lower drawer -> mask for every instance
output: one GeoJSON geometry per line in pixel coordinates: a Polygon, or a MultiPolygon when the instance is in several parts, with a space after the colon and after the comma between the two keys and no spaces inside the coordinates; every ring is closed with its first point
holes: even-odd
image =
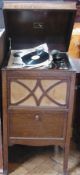
{"type": "Polygon", "coordinates": [[[46,112],[25,112],[27,113],[21,112],[19,113],[13,112],[9,114],[9,137],[18,137],[35,138],[64,138],[66,129],[66,126],[67,114],[62,112],[50,112],[52,113],[46,112]]]}

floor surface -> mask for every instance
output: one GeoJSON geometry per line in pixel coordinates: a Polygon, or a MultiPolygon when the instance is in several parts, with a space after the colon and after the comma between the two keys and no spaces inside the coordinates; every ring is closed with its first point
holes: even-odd
{"type": "MultiPolygon", "coordinates": [[[[10,148],[9,149],[9,169],[10,175],[62,175],[63,173],[62,169],[63,161],[63,152],[62,148],[52,146],[46,147],[34,147],[20,146],[16,145],[18,146],[14,146],[10,148]]],[[[69,158],[69,175],[80,175],[80,150],[76,150],[75,146],[72,145],[71,148],[69,158]]]]}

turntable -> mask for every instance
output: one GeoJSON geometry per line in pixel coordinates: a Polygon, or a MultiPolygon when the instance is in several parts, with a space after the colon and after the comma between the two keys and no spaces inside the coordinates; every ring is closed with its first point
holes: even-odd
{"type": "Polygon", "coordinates": [[[45,43],[43,44],[38,46],[30,49],[15,50],[11,50],[11,54],[9,59],[8,66],[6,67],[11,68],[20,68],[25,67],[30,69],[33,68],[44,68],[44,67],[48,68],[50,63],[51,63],[52,59],[52,57],[49,53],[47,44],[45,43]]]}
{"type": "Polygon", "coordinates": [[[71,69],[71,65],[69,60],[68,55],[66,52],[62,52],[58,50],[54,50],[50,52],[49,51],[48,46],[45,42],[45,44],[43,44],[31,49],[15,50],[11,50],[11,54],[9,59],[8,66],[6,67],[11,68],[20,68],[25,67],[29,69],[35,68],[39,68],[41,69],[45,68],[54,69],[71,69]]]}
{"type": "Polygon", "coordinates": [[[64,158],[63,171],[64,175],[68,175],[68,157],[70,141],[71,129],[72,114],[73,110],[75,82],[75,71],[71,68],[66,51],[67,52],[70,40],[72,30],[73,26],[76,9],[76,4],[73,2],[53,1],[33,1],[18,1],[4,1],[4,17],[6,33],[6,45],[5,56],[2,71],[2,91],[3,113],[3,144],[4,166],[4,171],[7,175],[8,171],[8,146],[15,144],[22,144],[35,146],[39,146],[58,145],[64,148],[64,158]],[[48,52],[44,52],[46,51],[41,48],[35,50],[35,48],[42,45],[47,44],[48,48],[48,52]],[[41,60],[36,68],[33,64],[38,61],[41,60]],[[42,59],[43,55],[44,64],[40,66],[42,59]],[[30,52],[26,53],[29,48],[34,49],[30,52]],[[20,64],[18,66],[18,60],[20,64]],[[52,62],[47,62],[50,60],[52,62]],[[46,67],[46,62],[48,63],[46,67]]]}

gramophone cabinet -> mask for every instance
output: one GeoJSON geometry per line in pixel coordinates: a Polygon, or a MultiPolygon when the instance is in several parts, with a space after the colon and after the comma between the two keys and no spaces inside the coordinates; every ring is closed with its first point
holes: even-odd
{"type": "Polygon", "coordinates": [[[4,173],[7,174],[8,172],[8,146],[15,144],[22,144],[36,146],[59,145],[64,148],[64,157],[63,174],[66,175],[68,174],[68,158],[70,141],[71,131],[72,116],[74,100],[75,82],[75,71],[71,69],[67,70],[48,69],[48,68],[43,69],[39,69],[16,68],[12,69],[7,66],[9,58],[11,53],[11,49],[17,50],[18,49],[25,49],[33,47],[43,43],[47,43],[50,51],[53,49],[58,49],[62,51],[67,52],[70,40],[72,30],[73,26],[76,9],[76,4],[72,2],[51,2],[53,1],[33,2],[17,2],[19,1],[11,2],[5,1],[3,10],[4,14],[5,27],[6,33],[7,49],[7,53],[4,60],[2,70],[2,91],[3,113],[3,145],[4,173]]]}

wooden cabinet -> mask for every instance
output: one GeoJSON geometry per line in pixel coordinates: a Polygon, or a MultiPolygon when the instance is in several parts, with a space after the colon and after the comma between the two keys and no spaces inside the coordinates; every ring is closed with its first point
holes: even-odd
{"type": "Polygon", "coordinates": [[[11,50],[26,49],[46,42],[49,47],[49,52],[53,49],[59,49],[62,51],[67,51],[69,46],[70,38],[74,21],[76,9],[75,3],[69,2],[55,2],[45,1],[41,3],[39,2],[23,2],[17,1],[13,2],[5,1],[4,6],[4,14],[6,33],[7,43],[7,51],[4,62],[2,70],[2,91],[3,113],[3,147],[4,169],[4,173],[7,174],[8,172],[8,146],[14,144],[23,144],[35,146],[58,145],[62,146],[64,149],[64,162],[63,169],[64,175],[68,175],[68,158],[70,141],[71,131],[72,116],[74,99],[75,85],[75,72],[71,69],[67,70],[51,69],[47,68],[41,69],[27,69],[27,67],[21,68],[10,68],[7,66],[8,62],[11,52],[11,50]]]}
{"type": "Polygon", "coordinates": [[[4,162],[4,167],[7,171],[8,169],[8,162],[5,160],[8,160],[8,145],[15,144],[23,144],[36,146],[53,145],[61,145],[64,149],[64,175],[67,173],[67,168],[69,148],[71,132],[71,125],[73,106],[74,100],[75,78],[75,72],[73,71],[57,70],[59,71],[49,70],[28,70],[26,69],[22,71],[20,70],[15,70],[3,69],[2,72],[2,77],[3,99],[3,109],[4,107],[3,114],[3,134],[4,162]],[[59,92],[62,91],[61,93],[59,92]]]}

